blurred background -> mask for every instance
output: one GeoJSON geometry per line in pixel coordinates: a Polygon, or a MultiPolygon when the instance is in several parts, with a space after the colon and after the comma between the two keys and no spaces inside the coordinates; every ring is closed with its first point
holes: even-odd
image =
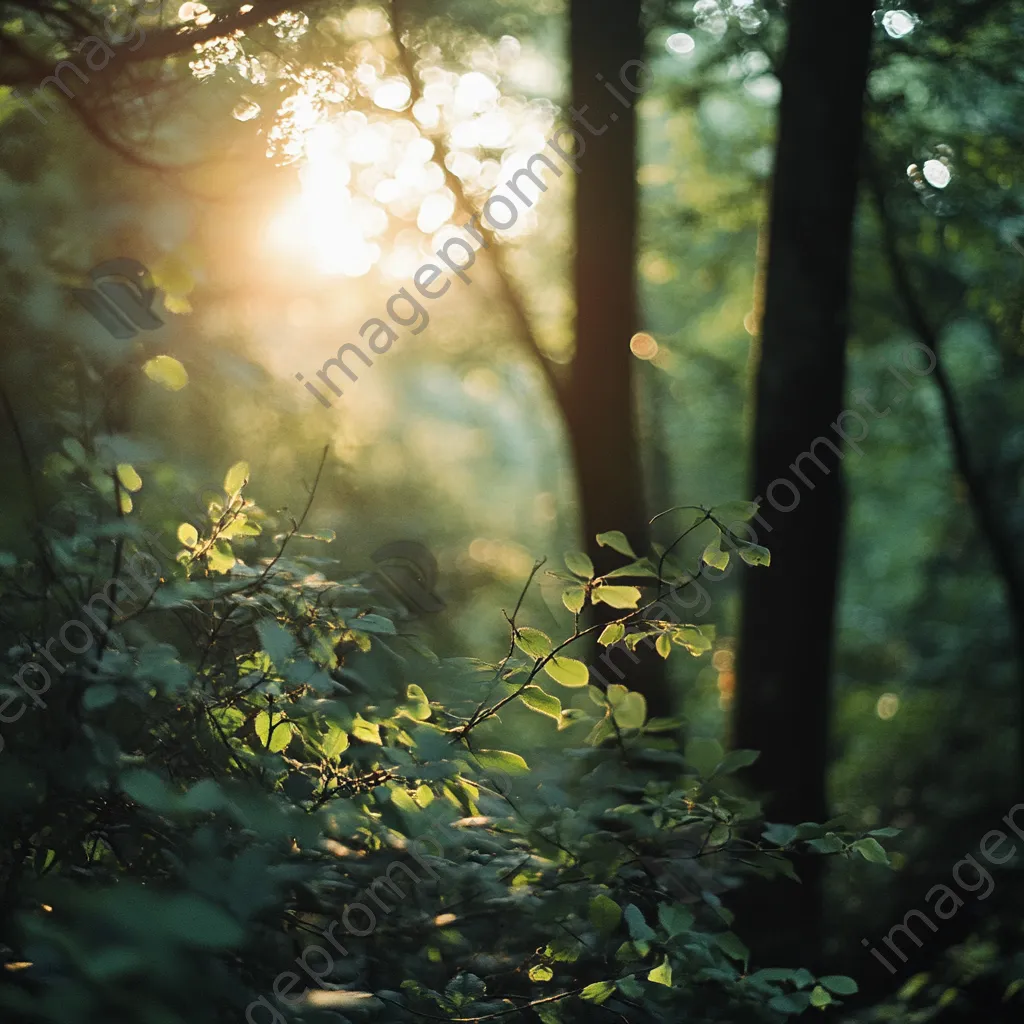
{"type": "MultiPolygon", "coordinates": [[[[839,554],[813,530],[772,547],[784,525],[758,539],[774,553],[762,586],[783,589],[743,601],[746,569],[708,587],[717,638],[711,659],[668,661],[666,689],[689,734],[768,750],[784,742],[797,764],[752,783],[827,793],[826,817],[844,814],[853,828],[897,826],[891,874],[843,859],[821,879],[820,949],[874,1000],[985,984],[1021,950],[1019,859],[999,873],[993,898],[969,904],[890,977],[865,951],[977,845],[1021,795],[1024,397],[1024,253],[1013,244],[1024,231],[1024,88],[1019,59],[1024,3],[943,0],[872,12],[862,112],[838,105],[800,126],[800,102],[814,105],[814,75],[856,65],[856,43],[827,7],[743,0],[559,3],[554,0],[411,0],[385,5],[336,2],[288,5],[0,5],[0,257],[3,390],[28,452],[44,471],[82,417],[111,416],[144,480],[132,513],[170,538],[179,521],[166,496],[216,487],[230,464],[249,461],[252,493],[266,509],[301,508],[324,445],[329,453],[307,531],[335,531],[324,571],[364,570],[381,544],[412,538],[436,556],[443,609],[414,623],[441,655],[500,658],[508,631],[499,610],[514,605],[536,559],[594,548],[595,530],[622,529],[639,544],[675,541],[677,520],[648,520],[671,506],[751,499],[773,436],[795,460],[844,408],[859,409],[871,430],[828,481],[801,490],[801,515],[832,524],[839,554]],[[442,297],[426,303],[430,322],[363,366],[326,409],[294,377],[311,380],[417,271],[570,117],[567,107],[589,97],[594,110],[624,114],[579,157],[581,173],[541,171],[547,186],[442,297]],[[122,256],[142,262],[159,292],[159,328],[117,339],[72,297],[95,265],[122,256]],[[848,295],[813,289],[771,261],[785,246],[834,242],[833,222],[806,215],[834,191],[850,198],[848,295]],[[772,615],[769,661],[788,666],[770,699],[790,733],[742,715],[741,635],[759,615],[772,615]],[[646,62],[646,89],[628,113],[594,81],[601,68],[611,83],[634,46],[646,62]],[[145,29],[145,41],[74,50],[69,44],[105,16],[145,29]],[[786,168],[788,192],[809,203],[782,233],[771,180],[786,168]],[[801,19],[801,48],[818,56],[785,74],[787,19],[801,19]],[[939,353],[938,371],[914,377],[902,359],[915,342],[939,353]],[[794,92],[789,155],[779,134],[781,80],[794,92]],[[783,582],[801,558],[828,582],[819,588],[783,582]],[[815,332],[818,299],[847,326],[815,332]],[[172,356],[188,379],[157,373],[154,357],[172,356]],[[66,91],[43,81],[64,58],[66,91]],[[767,361],[785,400],[771,404],[767,361]]],[[[13,439],[0,449],[6,506],[0,548],[18,550],[32,501],[13,439]]],[[[526,602],[534,624],[553,632],[564,619],[559,583],[541,576],[526,602]]],[[[745,655],[754,687],[762,648],[745,655]]]]}

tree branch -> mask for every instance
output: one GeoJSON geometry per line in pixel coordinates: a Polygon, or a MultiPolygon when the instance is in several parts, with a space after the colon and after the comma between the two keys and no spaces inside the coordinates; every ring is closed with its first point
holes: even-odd
{"type": "MultiPolygon", "coordinates": [[[[492,229],[480,221],[476,228],[485,240],[485,246],[496,274],[502,299],[508,308],[521,343],[539,366],[559,406],[565,408],[564,385],[555,370],[555,365],[543,351],[539,343],[523,298],[512,276],[507,259],[506,246],[498,240],[492,229]]],[[[405,31],[400,0],[391,0],[391,31],[402,69],[410,85],[412,106],[424,97],[413,57],[403,37],[405,31]]],[[[436,162],[444,174],[446,184],[454,195],[458,206],[469,218],[479,218],[479,213],[467,197],[461,180],[446,164],[450,152],[441,132],[433,140],[437,148],[436,162]]]]}

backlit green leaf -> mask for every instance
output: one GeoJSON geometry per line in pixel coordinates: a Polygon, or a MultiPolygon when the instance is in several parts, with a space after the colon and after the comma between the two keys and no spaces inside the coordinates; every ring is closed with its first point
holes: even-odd
{"type": "Polygon", "coordinates": [[[561,597],[564,606],[575,615],[581,611],[585,603],[586,595],[586,591],[584,587],[580,586],[570,586],[563,590],[561,597]]]}
{"type": "Polygon", "coordinates": [[[637,557],[624,533],[620,531],[607,531],[596,536],[597,543],[601,546],[607,546],[618,552],[631,558],[636,559],[637,557]]]}
{"type": "Polygon", "coordinates": [[[598,638],[598,643],[604,646],[609,646],[618,642],[625,636],[625,627],[623,623],[616,622],[605,626],[598,638]]]}
{"type": "Polygon", "coordinates": [[[176,359],[167,355],[159,355],[143,364],[142,370],[150,379],[171,391],[179,391],[188,384],[188,375],[183,365],[176,359]]]}
{"type": "Polygon", "coordinates": [[[240,461],[230,467],[226,474],[223,485],[224,490],[227,495],[232,498],[237,495],[248,481],[250,469],[248,462],[240,461]]]}
{"type": "Polygon", "coordinates": [[[641,593],[638,588],[630,586],[599,585],[591,592],[593,604],[602,603],[616,609],[636,609],[641,593]]]}
{"type": "Polygon", "coordinates": [[[556,682],[565,687],[574,688],[586,686],[589,681],[589,672],[586,665],[581,661],[567,657],[555,656],[544,664],[544,671],[556,682]]]}
{"type": "Polygon", "coordinates": [[[585,553],[573,551],[565,553],[564,560],[567,568],[576,575],[587,580],[592,579],[595,573],[594,567],[592,561],[585,553]]]}
{"type": "Polygon", "coordinates": [[[530,627],[521,627],[516,630],[515,643],[518,648],[530,657],[535,658],[540,658],[549,654],[552,649],[552,643],[549,637],[540,630],[530,627]]]}
{"type": "Polygon", "coordinates": [[[672,986],[672,969],[667,956],[659,966],[650,971],[647,976],[648,980],[654,983],[668,987],[672,986]]]}
{"type": "Polygon", "coordinates": [[[540,687],[535,685],[529,685],[519,697],[525,705],[535,711],[557,720],[561,720],[562,710],[561,703],[557,697],[549,694],[540,687]]]}

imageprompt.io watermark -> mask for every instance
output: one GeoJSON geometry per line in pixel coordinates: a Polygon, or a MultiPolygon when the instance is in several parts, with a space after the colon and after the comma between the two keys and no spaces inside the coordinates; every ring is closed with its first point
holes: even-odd
{"type": "Polygon", "coordinates": [[[133,258],[121,257],[103,262],[92,269],[88,275],[92,283],[90,287],[72,289],[73,296],[112,336],[120,340],[129,340],[137,336],[141,330],[152,331],[164,326],[164,321],[152,310],[159,294],[148,268],[133,258]]]}

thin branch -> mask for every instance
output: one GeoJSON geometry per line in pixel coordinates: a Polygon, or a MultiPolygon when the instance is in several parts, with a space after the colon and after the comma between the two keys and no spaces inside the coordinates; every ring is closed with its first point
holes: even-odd
{"type": "MultiPolygon", "coordinates": [[[[507,246],[500,242],[492,229],[479,221],[479,213],[468,198],[461,180],[448,166],[449,150],[441,131],[433,139],[437,148],[436,162],[444,175],[446,184],[455,197],[457,204],[471,220],[477,221],[476,227],[482,237],[498,280],[501,296],[509,310],[520,341],[539,366],[559,407],[565,407],[565,389],[562,381],[555,371],[555,365],[541,348],[523,297],[514,281],[507,259],[507,246]]],[[[415,62],[406,42],[401,0],[391,0],[391,21],[392,37],[399,55],[399,61],[411,90],[411,109],[423,96],[422,86],[415,68],[415,62]]]]}

